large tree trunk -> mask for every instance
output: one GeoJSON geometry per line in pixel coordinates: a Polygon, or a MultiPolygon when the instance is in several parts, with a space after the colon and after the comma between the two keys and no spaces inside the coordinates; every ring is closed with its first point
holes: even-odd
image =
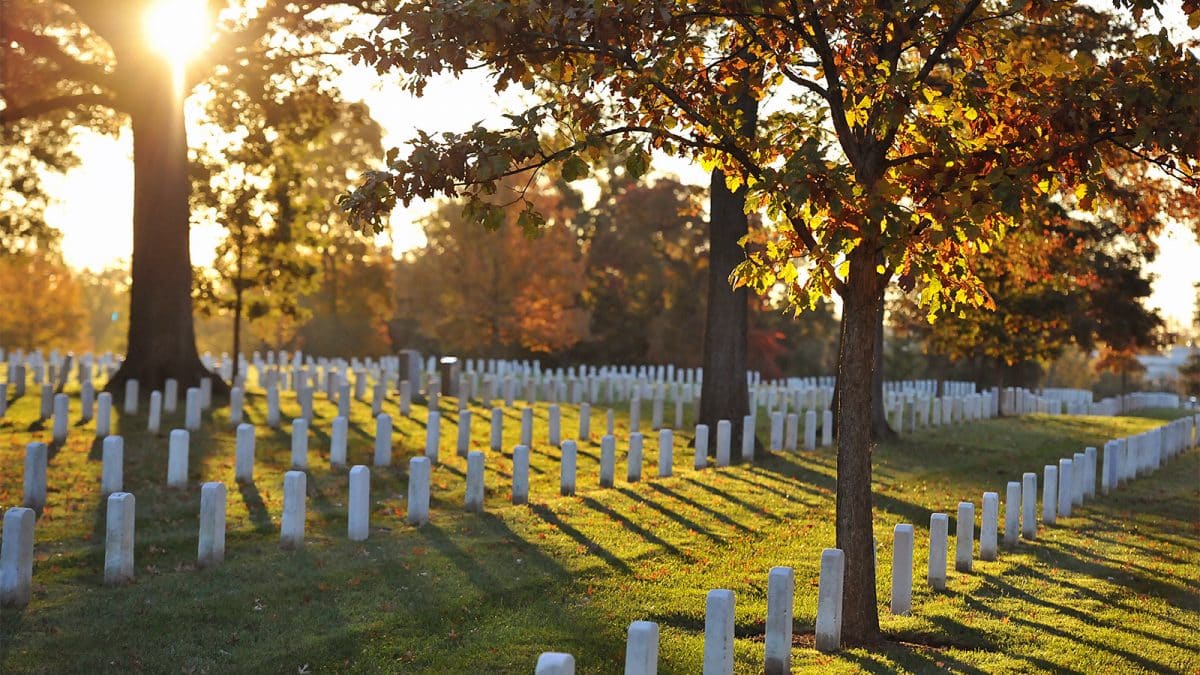
{"type": "MultiPolygon", "coordinates": [[[[729,278],[733,270],[744,258],[744,252],[738,241],[748,232],[748,218],[745,212],[745,186],[735,192],[728,190],[723,172],[714,169],[711,177],[710,198],[708,297],[703,352],[703,377],[700,410],[697,421],[715,431],[720,420],[730,420],[733,443],[736,448],[742,435],[743,417],[749,413],[748,389],[746,377],[748,314],[748,288],[732,289],[729,278]]],[[[741,133],[747,137],[755,134],[758,102],[748,95],[740,95],[735,102],[743,115],[741,133]]]]}
{"type": "MultiPolygon", "coordinates": [[[[134,186],[132,276],[126,360],[106,387],[115,397],[123,397],[125,380],[138,379],[142,391],[161,390],[167,378],[177,379],[181,387],[197,386],[201,378],[212,375],[199,360],[195,344],[191,298],[192,276],[189,247],[189,190],[187,146],[181,97],[175,90],[170,69],[163,60],[146,58],[137,61],[137,94],[128,101],[133,133],[135,182],[134,186]]],[[[213,375],[214,393],[226,393],[228,385],[213,375]]]]}
{"type": "MultiPolygon", "coordinates": [[[[874,362],[871,385],[874,392],[870,418],[871,434],[876,442],[897,439],[897,432],[890,427],[884,408],[883,386],[884,380],[883,354],[884,346],[884,303],[880,300],[874,332],[875,343],[874,362]]],[[[840,427],[840,377],[835,382],[832,404],[834,416],[834,431],[836,436],[840,427]]],[[[839,354],[845,338],[845,311],[843,307],[843,317],[839,342],[839,354]]]]}
{"type": "Polygon", "coordinates": [[[836,545],[845,553],[844,598],[842,636],[847,644],[859,644],[879,638],[879,627],[873,554],[872,457],[873,441],[870,420],[876,396],[874,382],[876,341],[879,309],[883,301],[883,284],[875,269],[876,261],[872,253],[861,247],[851,253],[849,274],[843,298],[843,326],[837,375],[839,388],[836,497],[836,545]]]}

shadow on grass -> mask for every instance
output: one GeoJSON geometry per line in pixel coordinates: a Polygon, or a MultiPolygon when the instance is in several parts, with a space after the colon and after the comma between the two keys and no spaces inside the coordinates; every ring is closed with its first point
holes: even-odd
{"type": "MultiPolygon", "coordinates": [[[[636,492],[629,488],[619,487],[617,491],[638,504],[647,506],[667,517],[687,529],[702,535],[714,542],[720,544],[725,543],[725,538],[719,534],[679,514],[662,503],[649,498],[646,494],[636,492]]],[[[647,485],[654,487],[654,483],[647,481],[647,485]]]]}
{"type": "Polygon", "coordinates": [[[532,503],[529,506],[530,511],[550,525],[558,529],[589,552],[596,555],[608,565],[622,574],[632,574],[632,570],[626,562],[619,557],[592,540],[579,530],[564,521],[548,507],[544,504],[532,503]]]}
{"type": "Polygon", "coordinates": [[[689,562],[693,562],[694,558],[674,545],[635,523],[623,514],[602,503],[591,497],[585,496],[581,498],[584,504],[593,510],[604,514],[621,525],[625,529],[639,536],[672,555],[683,559],[689,562]]]}

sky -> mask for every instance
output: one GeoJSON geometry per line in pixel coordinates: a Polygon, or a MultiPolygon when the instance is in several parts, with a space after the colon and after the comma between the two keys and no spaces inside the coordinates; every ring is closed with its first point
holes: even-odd
{"type": "MultiPolygon", "coordinates": [[[[49,224],[63,232],[62,246],[67,262],[74,267],[97,270],[129,259],[132,245],[132,201],[133,177],[131,137],[127,131],[115,139],[83,130],[76,136],[81,165],[65,174],[43,176],[53,201],[45,216],[49,224]]],[[[512,96],[498,96],[481,72],[473,72],[456,80],[445,78],[432,83],[419,101],[367,68],[347,65],[337,84],[348,99],[364,101],[384,131],[384,147],[399,146],[418,129],[434,132],[463,130],[482,119],[492,123],[517,100],[512,96]]],[[[1161,310],[1166,318],[1189,326],[1195,309],[1195,283],[1200,282],[1200,247],[1188,227],[1174,223],[1160,236],[1160,255],[1148,268],[1155,277],[1154,291],[1149,304],[1161,310]]],[[[423,203],[393,213],[390,232],[379,237],[398,253],[421,245],[424,240],[416,220],[431,208],[423,203]]],[[[215,226],[192,228],[191,245],[193,264],[209,265],[222,228],[215,226]]],[[[706,183],[706,176],[699,167],[656,159],[656,166],[688,182],[706,183]]]]}

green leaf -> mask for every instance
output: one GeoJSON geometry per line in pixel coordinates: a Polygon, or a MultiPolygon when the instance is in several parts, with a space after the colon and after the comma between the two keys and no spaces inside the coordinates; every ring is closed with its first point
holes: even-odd
{"type": "Polygon", "coordinates": [[[640,148],[637,148],[626,158],[624,166],[630,177],[634,179],[637,179],[643,176],[649,168],[650,158],[648,154],[640,148]]]}
{"type": "Polygon", "coordinates": [[[562,163],[561,172],[563,180],[570,182],[587,177],[590,173],[588,165],[578,155],[573,155],[562,163]]]}

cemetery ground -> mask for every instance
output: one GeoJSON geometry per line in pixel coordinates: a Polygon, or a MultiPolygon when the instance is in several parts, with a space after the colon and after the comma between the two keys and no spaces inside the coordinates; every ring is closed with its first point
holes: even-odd
{"type": "MultiPolygon", "coordinates": [[[[760,451],[756,463],[693,471],[690,430],[675,432],[674,478],[656,478],[657,437],[644,419],[646,469],[640,483],[625,482],[626,410],[617,407],[618,468],[615,488],[598,487],[599,440],[604,431],[604,406],[594,406],[590,439],[579,443],[577,496],[558,496],[558,451],[547,444],[546,403],[536,405],[529,506],[509,505],[511,450],[519,442],[520,408],[505,409],[504,452],[488,452],[488,408],[475,405],[471,448],[487,451],[485,513],[463,512],[466,460],[455,455],[457,402],[442,398],[441,463],[434,468],[431,522],[417,529],[405,523],[407,459],[424,450],[426,408],[414,406],[412,419],[398,415],[394,395],[384,408],[396,420],[392,465],[371,468],[371,531],[364,543],[346,537],[347,471],[329,469],[327,432],[337,407],[318,395],[309,443],[307,526],[303,550],[285,552],[278,547],[283,475],[290,465],[289,414],[299,414],[295,399],[284,395],[282,429],[267,429],[263,396],[248,396],[245,413],[258,434],[254,485],[234,483],[234,435],[219,404],[192,437],[187,490],[166,487],[167,433],[182,424],[184,410],[164,415],[161,436],[147,434],[145,400],[138,415],[123,416],[114,405],[114,432],[125,437],[125,489],[136,495],[136,582],[119,588],[102,586],[105,506],[100,491],[100,446],[92,422],[79,425],[78,398],[72,398],[72,434],[49,462],[49,502],[36,527],[33,601],[25,608],[0,610],[0,672],[531,672],[540,651],[570,651],[584,673],[620,673],[629,621],[654,620],[660,628],[659,673],[701,672],[705,595],[716,587],[736,591],[737,672],[761,672],[768,570],[780,564],[796,570],[794,669],[799,672],[1200,672],[1200,529],[1200,452],[1194,449],[1127,487],[1091,501],[992,562],[976,561],[973,573],[950,572],[947,592],[931,592],[925,580],[929,516],[991,492],[1072,452],[1154,427],[1175,411],[1144,411],[1122,418],[1029,415],[934,429],[880,446],[875,453],[875,525],[881,622],[889,642],[822,655],[813,644],[820,551],[834,544],[834,450],[776,454],[760,451]],[[221,480],[229,487],[226,562],[213,568],[196,569],[200,483],[221,480]],[[888,612],[893,526],[904,521],[916,526],[913,613],[898,618],[888,612]]],[[[50,436],[37,422],[38,396],[32,392],[14,402],[0,428],[0,505],[20,504],[24,444],[50,436]]],[[[368,405],[355,402],[351,420],[348,463],[371,465],[373,426],[368,405]]],[[[575,437],[577,407],[563,404],[563,438],[575,437]]]]}

